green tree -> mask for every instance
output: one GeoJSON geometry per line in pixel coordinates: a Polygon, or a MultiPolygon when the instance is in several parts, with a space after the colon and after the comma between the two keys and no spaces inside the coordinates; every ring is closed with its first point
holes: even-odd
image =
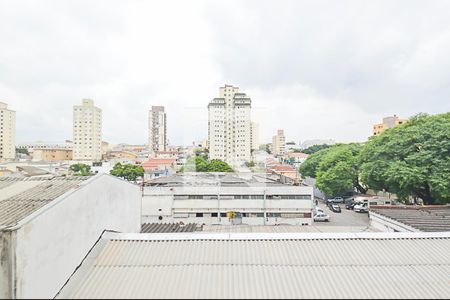
{"type": "Polygon", "coordinates": [[[15,150],[17,154],[24,154],[28,156],[31,154],[29,153],[28,149],[22,149],[16,148],[16,150],[15,150]]]}
{"type": "Polygon", "coordinates": [[[126,164],[122,165],[121,163],[117,163],[110,172],[111,175],[118,177],[123,178],[129,181],[133,181],[136,182],[137,178],[143,177],[145,172],[145,171],[142,166],[137,165],[133,164],[126,164]]]}
{"type": "Polygon", "coordinates": [[[359,144],[339,144],[320,150],[309,156],[307,160],[300,166],[299,170],[303,177],[307,176],[312,177],[317,179],[317,187],[330,196],[343,194],[356,188],[359,191],[363,193],[367,192],[367,188],[360,182],[359,173],[359,163],[358,159],[362,146],[359,144]]]}
{"type": "Polygon", "coordinates": [[[302,152],[306,154],[312,154],[324,149],[330,148],[330,145],[324,144],[320,145],[314,145],[305,149],[300,152],[302,152]]]}
{"type": "Polygon", "coordinates": [[[198,156],[196,157],[192,157],[188,159],[184,167],[180,168],[180,172],[232,172],[234,171],[231,166],[230,166],[225,162],[218,159],[209,160],[202,156],[198,156]]]}
{"type": "Polygon", "coordinates": [[[264,144],[260,145],[260,150],[266,151],[269,154],[271,154],[271,145],[270,143],[268,144],[264,144]]]}
{"type": "Polygon", "coordinates": [[[317,171],[317,187],[328,195],[341,195],[356,188],[359,192],[363,193],[367,192],[367,188],[360,182],[359,173],[359,154],[363,145],[357,144],[341,144],[328,148],[328,149],[319,164],[317,171]]]}
{"type": "Polygon", "coordinates": [[[91,176],[95,174],[91,172],[91,167],[88,165],[80,163],[78,163],[70,166],[70,170],[75,173],[73,174],[76,176],[91,176]]]}
{"type": "Polygon", "coordinates": [[[300,166],[299,171],[303,177],[309,177],[316,178],[319,165],[319,164],[323,159],[323,158],[329,150],[330,149],[324,149],[322,150],[317,152],[309,156],[300,166]]]}
{"type": "Polygon", "coordinates": [[[233,169],[225,162],[218,159],[214,159],[212,160],[211,160],[208,166],[208,171],[206,172],[233,172],[233,169]]]}
{"type": "Polygon", "coordinates": [[[380,135],[372,138],[365,146],[360,156],[362,180],[374,190],[382,190],[397,194],[402,200],[411,196],[422,198],[425,204],[450,203],[450,113],[440,115],[432,116],[420,114],[413,117],[405,124],[386,131],[380,135]]]}

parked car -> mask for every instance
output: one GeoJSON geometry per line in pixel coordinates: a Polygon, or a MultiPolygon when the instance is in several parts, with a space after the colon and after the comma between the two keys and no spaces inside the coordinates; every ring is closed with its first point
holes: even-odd
{"type": "Polygon", "coordinates": [[[356,212],[361,212],[363,213],[368,212],[368,203],[358,203],[360,204],[356,204],[353,209],[356,212]]]}
{"type": "Polygon", "coordinates": [[[337,197],[329,199],[328,198],[327,203],[343,203],[344,201],[345,200],[341,197],[337,197]]]}
{"type": "Polygon", "coordinates": [[[347,208],[345,209],[352,210],[353,210],[355,205],[356,205],[356,202],[351,202],[347,203],[345,207],[347,208]]]}
{"type": "Polygon", "coordinates": [[[341,209],[339,205],[335,204],[334,203],[331,207],[331,209],[332,211],[337,213],[341,213],[341,209]]]}
{"type": "Polygon", "coordinates": [[[319,222],[321,221],[325,222],[329,222],[330,218],[327,214],[323,213],[319,213],[317,214],[313,217],[313,218],[315,222],[319,222]]]}
{"type": "Polygon", "coordinates": [[[324,214],[324,210],[321,208],[317,206],[315,208],[315,214],[319,214],[320,213],[324,214]]]}

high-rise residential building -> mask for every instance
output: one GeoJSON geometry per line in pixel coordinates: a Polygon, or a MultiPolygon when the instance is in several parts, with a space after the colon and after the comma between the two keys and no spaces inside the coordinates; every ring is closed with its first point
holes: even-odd
{"type": "Polygon", "coordinates": [[[7,103],[0,102],[0,160],[10,160],[15,159],[15,148],[16,126],[16,112],[8,109],[7,103]]]}
{"type": "Polygon", "coordinates": [[[211,100],[208,106],[209,120],[208,127],[209,155],[211,159],[220,159],[233,164],[237,164],[251,159],[251,99],[244,93],[239,92],[239,87],[235,87],[231,85],[226,85],[219,88],[219,98],[215,98],[211,100]]]}
{"type": "Polygon", "coordinates": [[[166,114],[164,110],[164,106],[152,106],[152,108],[149,112],[149,149],[154,153],[163,151],[167,151],[167,121],[166,114]]]}
{"type": "Polygon", "coordinates": [[[73,159],[75,160],[98,161],[102,159],[102,110],[94,105],[94,101],[89,99],[83,99],[82,104],[73,108],[73,159]]]}
{"type": "Polygon", "coordinates": [[[277,133],[277,135],[273,136],[272,143],[272,154],[276,156],[281,156],[285,154],[285,147],[286,149],[285,141],[284,130],[278,130],[277,133]]]}
{"type": "Polygon", "coordinates": [[[379,135],[383,132],[388,129],[393,128],[399,125],[406,123],[408,121],[405,119],[400,119],[398,116],[394,115],[395,116],[391,116],[383,118],[383,122],[381,124],[377,124],[373,125],[373,134],[374,136],[379,135]]]}
{"type": "Polygon", "coordinates": [[[260,149],[259,148],[259,124],[255,122],[251,122],[251,149],[252,151],[260,149]]]}

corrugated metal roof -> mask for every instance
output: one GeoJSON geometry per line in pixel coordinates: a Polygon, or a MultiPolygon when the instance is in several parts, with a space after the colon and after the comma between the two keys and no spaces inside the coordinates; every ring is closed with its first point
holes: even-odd
{"type": "Polygon", "coordinates": [[[371,213],[376,213],[405,224],[424,232],[443,232],[450,231],[450,206],[432,207],[414,207],[402,206],[398,207],[394,206],[392,207],[388,206],[386,207],[378,206],[375,208],[371,208],[371,213]]]}
{"type": "Polygon", "coordinates": [[[146,223],[142,225],[141,233],[171,233],[190,232],[201,231],[201,227],[194,223],[190,223],[185,225],[183,225],[176,223],[146,223]]]}
{"type": "Polygon", "coordinates": [[[4,189],[8,189],[8,193],[12,193],[13,195],[0,201],[0,226],[6,226],[6,227],[14,225],[18,222],[70,190],[88,178],[78,177],[57,177],[55,178],[47,178],[14,180],[6,179],[0,179],[0,192],[4,189]],[[22,188],[24,184],[31,181],[35,181],[39,184],[30,186],[23,190],[22,188]],[[16,188],[17,192],[13,193],[16,188]]]}
{"type": "Polygon", "coordinates": [[[208,239],[192,238],[192,234],[186,239],[165,239],[122,240],[123,235],[118,236],[119,240],[109,240],[90,266],[82,266],[83,275],[72,281],[62,290],[61,297],[76,298],[447,298],[450,294],[450,234],[445,237],[389,238],[367,238],[320,238],[303,239],[299,238],[273,239],[213,238],[208,239]]]}

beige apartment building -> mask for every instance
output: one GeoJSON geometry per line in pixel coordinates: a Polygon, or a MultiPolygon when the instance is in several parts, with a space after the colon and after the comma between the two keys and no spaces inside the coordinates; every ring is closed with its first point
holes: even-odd
{"type": "Polygon", "coordinates": [[[149,149],[154,154],[158,152],[162,152],[167,151],[168,144],[167,139],[167,117],[165,111],[164,106],[152,106],[152,108],[149,112],[149,149]]]}
{"type": "Polygon", "coordinates": [[[102,158],[102,110],[94,105],[94,101],[89,99],[83,99],[82,104],[73,108],[73,160],[100,161],[102,158]]]}
{"type": "Polygon", "coordinates": [[[285,155],[286,151],[286,145],[285,141],[284,130],[278,130],[277,133],[277,135],[273,136],[272,141],[272,154],[276,156],[281,156],[285,155]]]}
{"type": "Polygon", "coordinates": [[[255,122],[251,122],[251,150],[254,151],[259,149],[259,124],[255,122]]]}
{"type": "Polygon", "coordinates": [[[391,116],[383,118],[383,122],[381,124],[377,124],[373,125],[373,135],[375,136],[379,135],[383,132],[388,129],[393,128],[399,125],[406,123],[408,121],[405,119],[400,119],[398,116],[394,115],[395,116],[391,116]]]}
{"type": "Polygon", "coordinates": [[[16,112],[8,109],[8,105],[6,103],[0,102],[0,161],[5,160],[11,160],[15,159],[15,150],[16,128],[16,112]]]}
{"type": "Polygon", "coordinates": [[[235,87],[231,85],[226,85],[219,88],[219,98],[215,98],[211,100],[208,106],[208,114],[209,118],[208,127],[209,155],[211,159],[218,159],[223,160],[232,164],[239,164],[243,162],[251,160],[251,154],[252,142],[251,133],[252,129],[251,122],[251,99],[244,93],[239,92],[239,87],[235,87]]]}
{"type": "Polygon", "coordinates": [[[73,150],[69,149],[59,148],[61,149],[54,148],[56,149],[35,149],[32,153],[33,161],[59,162],[60,161],[69,161],[73,159],[73,150]]]}

